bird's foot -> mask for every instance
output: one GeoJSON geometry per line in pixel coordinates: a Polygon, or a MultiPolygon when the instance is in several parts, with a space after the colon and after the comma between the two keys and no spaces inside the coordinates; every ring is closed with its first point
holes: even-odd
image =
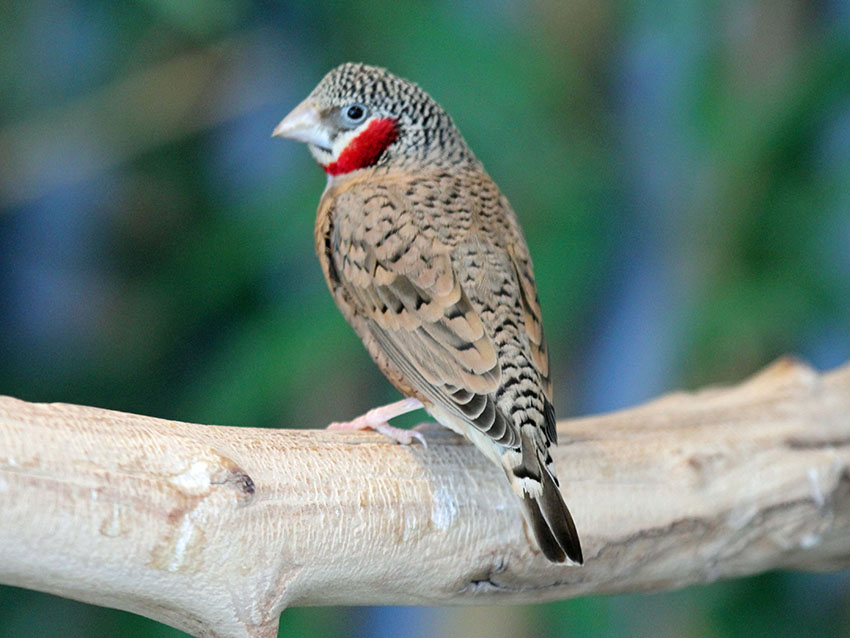
{"type": "Polygon", "coordinates": [[[331,423],[327,429],[332,430],[373,430],[403,445],[410,445],[415,438],[427,449],[426,440],[420,432],[393,427],[387,422],[391,419],[411,411],[422,408],[423,404],[416,398],[407,398],[400,401],[373,409],[349,422],[339,422],[331,423]]]}

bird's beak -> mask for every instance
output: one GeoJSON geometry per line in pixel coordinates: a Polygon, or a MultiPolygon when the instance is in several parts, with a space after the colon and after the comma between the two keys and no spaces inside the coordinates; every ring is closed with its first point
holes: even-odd
{"type": "Polygon", "coordinates": [[[309,99],[301,103],[280,122],[273,131],[272,136],[292,139],[297,141],[314,145],[326,149],[331,147],[327,127],[323,125],[318,107],[309,99]]]}

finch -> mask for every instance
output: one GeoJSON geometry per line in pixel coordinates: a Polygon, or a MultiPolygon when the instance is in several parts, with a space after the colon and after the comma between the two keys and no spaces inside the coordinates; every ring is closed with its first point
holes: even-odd
{"type": "Polygon", "coordinates": [[[549,561],[583,563],[582,551],[575,525],[559,489],[549,447],[558,444],[548,354],[530,254],[513,209],[465,142],[449,115],[419,86],[377,67],[348,62],[329,72],[304,101],[280,122],[272,135],[304,142],[329,177],[318,207],[314,236],[319,262],[336,303],[388,380],[407,398],[375,410],[339,428],[373,428],[407,444],[422,434],[390,427],[387,420],[406,412],[423,407],[435,420],[467,438],[504,471],[521,503],[540,550],[549,561]]]}

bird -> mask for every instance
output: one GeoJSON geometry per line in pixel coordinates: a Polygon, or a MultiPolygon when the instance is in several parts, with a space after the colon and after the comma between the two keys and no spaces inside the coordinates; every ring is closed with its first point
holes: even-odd
{"type": "Polygon", "coordinates": [[[314,232],[315,247],[324,276],[335,302],[385,376],[406,398],[370,411],[351,422],[330,425],[334,429],[374,429],[402,443],[425,442],[420,432],[391,427],[389,419],[422,407],[440,424],[462,435],[504,471],[521,504],[540,551],[549,562],[583,564],[583,553],[575,524],[561,493],[549,448],[558,443],[548,353],[530,254],[514,210],[471,150],[447,112],[419,86],[380,67],[348,62],[331,70],[275,128],[272,135],[304,143],[328,177],[318,208],[314,232]]]}

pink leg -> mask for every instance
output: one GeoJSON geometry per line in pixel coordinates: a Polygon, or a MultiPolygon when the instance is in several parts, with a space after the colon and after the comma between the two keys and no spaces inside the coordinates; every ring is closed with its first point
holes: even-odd
{"type": "Polygon", "coordinates": [[[421,433],[394,427],[389,425],[388,421],[393,418],[424,407],[420,400],[413,398],[407,398],[397,402],[369,410],[367,413],[349,422],[332,423],[328,426],[328,430],[363,430],[370,429],[376,431],[401,444],[409,446],[415,438],[427,449],[427,443],[421,433]]]}

